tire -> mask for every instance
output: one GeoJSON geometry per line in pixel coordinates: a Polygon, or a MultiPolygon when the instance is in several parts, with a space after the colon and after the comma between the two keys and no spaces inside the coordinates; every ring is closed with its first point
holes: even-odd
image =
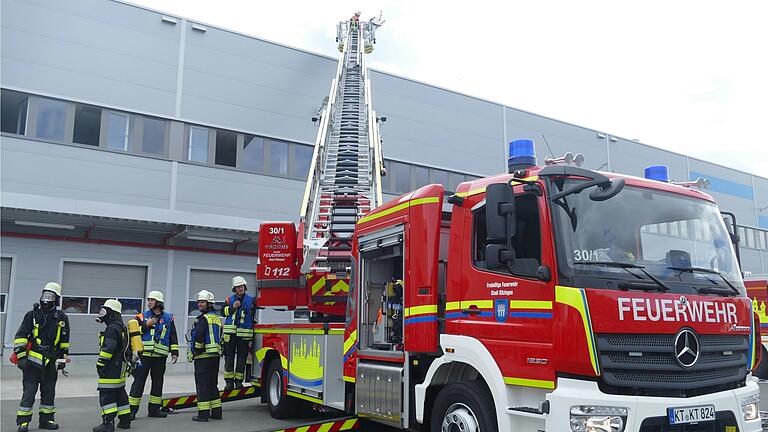
{"type": "Polygon", "coordinates": [[[433,406],[430,425],[430,432],[498,432],[498,427],[494,405],[492,397],[485,384],[480,381],[469,381],[455,383],[445,386],[436,397],[433,406]]]}
{"type": "Polygon", "coordinates": [[[757,367],[753,372],[753,376],[758,378],[764,380],[768,379],[768,352],[765,347],[761,345],[761,360],[757,367]]]}
{"type": "Polygon", "coordinates": [[[269,365],[265,379],[265,392],[267,404],[272,418],[283,419],[295,417],[298,415],[299,400],[287,395],[283,385],[282,372],[282,367],[279,358],[275,358],[269,365]]]}

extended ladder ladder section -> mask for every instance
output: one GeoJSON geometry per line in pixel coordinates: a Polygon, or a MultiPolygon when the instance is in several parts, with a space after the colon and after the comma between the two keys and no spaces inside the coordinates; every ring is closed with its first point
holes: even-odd
{"type": "Polygon", "coordinates": [[[381,176],[385,173],[381,150],[381,141],[376,114],[372,107],[365,53],[372,52],[376,29],[383,22],[375,19],[368,22],[341,22],[337,28],[340,56],[335,78],[332,82],[327,104],[321,114],[320,123],[301,211],[299,235],[303,240],[304,253],[301,274],[307,275],[307,289],[311,291],[310,309],[334,315],[344,314],[351,262],[352,237],[357,219],[382,203],[381,176]]]}

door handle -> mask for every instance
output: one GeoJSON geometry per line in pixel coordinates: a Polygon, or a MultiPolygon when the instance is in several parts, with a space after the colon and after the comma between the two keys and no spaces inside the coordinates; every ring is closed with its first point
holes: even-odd
{"type": "Polygon", "coordinates": [[[475,305],[470,305],[470,307],[465,309],[461,309],[463,314],[472,315],[479,315],[482,311],[475,305]]]}

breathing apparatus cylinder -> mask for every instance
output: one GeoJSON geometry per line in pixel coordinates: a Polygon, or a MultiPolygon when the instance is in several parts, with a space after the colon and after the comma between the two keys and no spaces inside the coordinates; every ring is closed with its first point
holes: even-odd
{"type": "Polygon", "coordinates": [[[143,350],[143,342],[141,338],[141,329],[137,319],[129,320],[127,325],[130,338],[130,342],[131,348],[134,354],[140,354],[143,350]]]}

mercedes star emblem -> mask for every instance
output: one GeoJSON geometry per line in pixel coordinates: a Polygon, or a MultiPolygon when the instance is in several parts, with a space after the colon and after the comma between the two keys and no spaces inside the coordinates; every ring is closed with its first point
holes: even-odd
{"type": "Polygon", "coordinates": [[[676,336],[674,344],[674,350],[677,362],[684,368],[692,368],[698,359],[700,354],[700,349],[699,340],[696,334],[692,329],[685,328],[680,330],[676,336]]]}

